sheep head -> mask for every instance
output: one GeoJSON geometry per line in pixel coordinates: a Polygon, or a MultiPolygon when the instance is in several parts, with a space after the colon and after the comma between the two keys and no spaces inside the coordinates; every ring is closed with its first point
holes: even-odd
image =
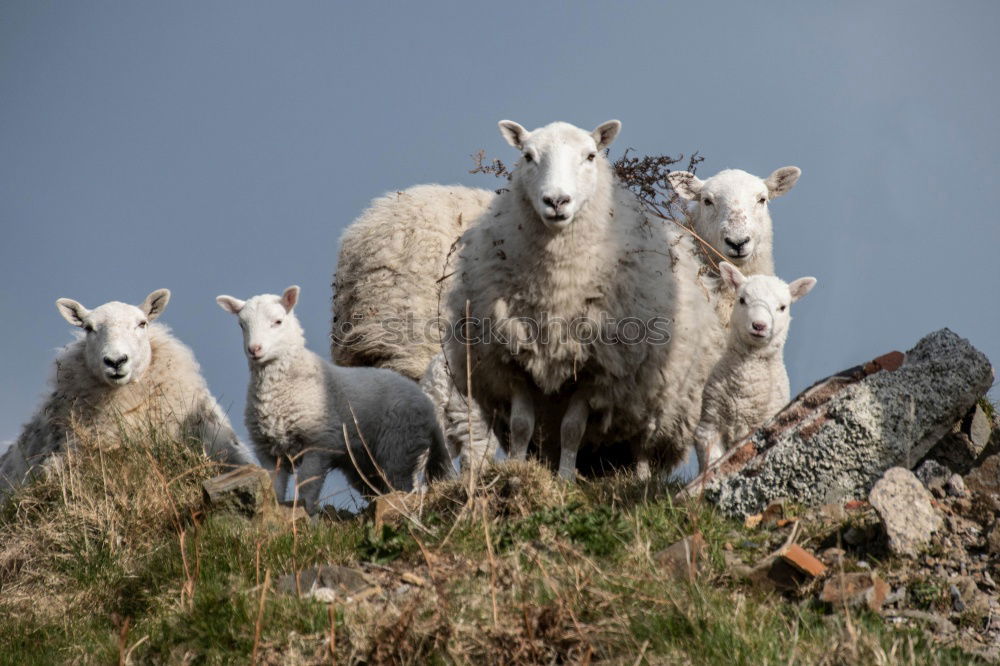
{"type": "Polygon", "coordinates": [[[564,122],[556,122],[530,132],[516,122],[504,120],[499,123],[501,133],[508,143],[523,154],[515,171],[515,186],[519,187],[541,220],[549,229],[558,230],[568,227],[593,194],[598,184],[598,163],[607,161],[603,151],[613,142],[622,125],[617,119],[606,122],[589,132],[564,122]]]}
{"type": "Polygon", "coordinates": [[[694,202],[693,216],[695,232],[709,243],[730,262],[737,266],[749,266],[761,253],[768,253],[768,263],[772,249],[772,224],[768,209],[768,202],[790,191],[802,172],[796,167],[790,166],[777,169],[765,180],[739,169],[727,169],[703,181],[689,172],[679,171],[670,173],[668,178],[674,190],[681,198],[694,202]]]}
{"type": "Polygon", "coordinates": [[[96,378],[111,386],[122,386],[141,378],[150,364],[152,356],[148,325],[162,313],[171,297],[168,289],[160,289],[149,294],[143,303],[137,306],[115,301],[104,304],[93,310],[89,310],[75,300],[61,297],[56,303],[58,310],[69,323],[84,330],[84,356],[87,367],[96,378]]]}
{"type": "Polygon", "coordinates": [[[757,275],[746,277],[734,265],[721,261],[719,269],[725,283],[735,291],[737,299],[730,322],[731,333],[744,347],[753,349],[771,346],[781,347],[786,339],[790,320],[790,305],[804,296],[816,285],[816,279],[812,277],[802,277],[788,284],[775,276],[757,275]]]}
{"type": "Polygon", "coordinates": [[[304,337],[302,329],[293,311],[299,297],[300,288],[293,285],[284,290],[281,296],[266,294],[255,296],[245,301],[226,295],[221,295],[216,298],[217,303],[226,311],[238,317],[244,340],[244,351],[252,365],[264,365],[281,356],[286,352],[304,346],[304,337]]]}

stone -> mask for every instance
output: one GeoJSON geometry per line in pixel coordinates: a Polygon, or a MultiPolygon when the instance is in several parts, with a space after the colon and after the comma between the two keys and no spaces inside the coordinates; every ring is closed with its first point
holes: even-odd
{"type": "Polygon", "coordinates": [[[914,471],[915,476],[930,490],[936,487],[942,487],[947,481],[952,474],[951,470],[936,460],[930,459],[920,464],[914,471]]]}
{"type": "Polygon", "coordinates": [[[928,453],[928,458],[938,460],[956,472],[967,473],[986,451],[993,433],[993,423],[980,404],[976,403],[966,414],[928,453]]]}
{"type": "Polygon", "coordinates": [[[739,518],[758,513],[776,498],[785,497],[809,506],[817,506],[838,498],[862,498],[887,469],[898,466],[910,469],[970,410],[993,383],[993,370],[986,356],[947,328],[923,337],[905,356],[896,351],[821,381],[799,395],[777,415],[725,454],[719,463],[694,479],[678,499],[702,495],[726,514],[739,518]]]}
{"type": "Polygon", "coordinates": [[[918,610],[906,609],[894,613],[893,617],[900,617],[917,620],[930,624],[937,633],[942,634],[949,634],[953,633],[957,630],[954,624],[940,614],[918,610]]]}
{"type": "Polygon", "coordinates": [[[955,497],[966,497],[968,493],[966,486],[962,477],[956,473],[949,478],[945,485],[945,489],[948,495],[955,497]]]}
{"type": "Polygon", "coordinates": [[[652,558],[675,579],[693,581],[697,578],[700,565],[704,558],[705,542],[700,532],[695,533],[671,545],[655,554],[652,558]]]}
{"type": "Polygon", "coordinates": [[[973,493],[986,497],[995,496],[1000,496],[1000,454],[996,454],[987,458],[976,468],[970,471],[964,478],[967,489],[973,493]]]}
{"type": "Polygon", "coordinates": [[[797,544],[792,544],[778,551],[779,556],[798,570],[807,575],[813,577],[818,577],[824,574],[826,570],[826,566],[813,555],[797,544]]]}
{"type": "Polygon", "coordinates": [[[261,512],[265,507],[274,505],[276,501],[270,474],[262,468],[252,465],[247,465],[204,481],[202,485],[204,501],[214,511],[227,511],[251,517],[261,512]]]}
{"type": "Polygon", "coordinates": [[[890,550],[895,554],[915,557],[930,541],[932,533],[941,528],[943,522],[941,517],[933,506],[930,494],[911,471],[901,467],[893,467],[877,482],[870,492],[869,500],[881,519],[887,533],[890,550]]]}
{"type": "Polygon", "coordinates": [[[878,577],[876,573],[862,572],[856,573],[838,574],[830,577],[825,583],[820,596],[821,601],[839,607],[843,606],[854,607],[865,605],[875,612],[880,612],[890,592],[890,586],[878,577]]]}
{"type": "Polygon", "coordinates": [[[338,598],[342,600],[356,598],[371,588],[377,587],[364,572],[354,568],[336,565],[323,565],[297,571],[298,581],[296,581],[296,573],[291,573],[280,576],[276,584],[276,589],[282,593],[314,598],[328,603],[338,598]]]}

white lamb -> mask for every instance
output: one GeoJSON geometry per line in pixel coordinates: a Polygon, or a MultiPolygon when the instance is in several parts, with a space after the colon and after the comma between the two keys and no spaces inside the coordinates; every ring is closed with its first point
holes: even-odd
{"type": "Polygon", "coordinates": [[[541,443],[541,455],[567,479],[576,475],[576,455],[582,442],[594,446],[609,438],[640,450],[648,434],[652,398],[660,392],[659,371],[669,347],[665,331],[656,328],[672,316],[672,274],[660,231],[638,209],[636,198],[615,182],[604,151],[620,131],[619,121],[608,121],[590,133],[561,121],[531,132],[511,121],[500,121],[501,134],[523,154],[510,184],[462,238],[448,310],[461,317],[469,301],[470,326],[459,325],[446,350],[460,392],[466,392],[466,353],[472,356],[472,393],[487,421],[509,430],[509,452],[514,459],[524,458],[530,441],[541,443]]]}
{"type": "Polygon", "coordinates": [[[695,433],[695,447],[701,472],[709,466],[734,444],[777,413],[789,400],[789,382],[783,359],[783,351],[791,318],[790,305],[805,296],[816,284],[816,278],[804,277],[787,284],[775,276],[755,275],[747,278],[733,265],[723,261],[719,266],[724,282],[734,291],[737,302],[731,317],[728,341],[722,356],[713,369],[703,391],[701,418],[695,433]]]}
{"type": "Polygon", "coordinates": [[[293,311],[299,296],[299,287],[291,286],[280,296],[265,294],[243,301],[224,294],[216,298],[221,308],[238,316],[251,371],[246,410],[246,424],[260,459],[276,470],[275,490],[279,498],[285,498],[289,473],[295,471],[302,502],[308,513],[316,510],[323,481],[331,469],[340,469],[354,488],[367,497],[392,490],[414,490],[424,469],[429,480],[449,477],[454,470],[431,404],[416,383],[391,370],[374,368],[344,368],[331,364],[306,348],[303,331],[293,311]]]}
{"type": "Polygon", "coordinates": [[[139,307],[112,301],[91,311],[72,299],[58,299],[57,308],[67,321],[85,332],[61,351],[56,360],[53,391],[0,461],[0,496],[21,482],[46,459],[72,445],[78,436],[96,440],[119,438],[122,433],[153,432],[160,436],[197,442],[210,457],[230,465],[252,464],[252,457],[238,440],[224,412],[210,393],[191,350],[171,335],[168,327],[154,321],[163,313],[170,296],[168,289],[153,291],[139,307]]]}

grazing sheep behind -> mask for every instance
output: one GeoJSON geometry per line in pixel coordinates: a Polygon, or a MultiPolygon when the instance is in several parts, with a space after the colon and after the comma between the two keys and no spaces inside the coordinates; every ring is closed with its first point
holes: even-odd
{"type": "Polygon", "coordinates": [[[487,207],[495,195],[490,191],[460,186],[420,185],[378,198],[343,232],[334,283],[333,320],[331,336],[331,358],[341,366],[371,366],[390,368],[418,382],[424,374],[432,358],[441,351],[436,325],[446,259],[454,242],[487,207]]]}
{"type": "Polygon", "coordinates": [[[233,465],[252,464],[252,457],[238,440],[224,412],[210,393],[191,350],[171,335],[167,327],[154,321],[163,313],[171,293],[165,289],[152,292],[139,307],[112,301],[90,311],[73,299],[58,299],[57,308],[69,323],[84,330],[79,339],[65,347],[56,359],[52,392],[0,461],[0,494],[6,494],[51,456],[65,450],[80,437],[97,440],[119,438],[123,433],[152,432],[167,438],[196,441],[211,458],[233,465]]]}
{"type": "Polygon", "coordinates": [[[608,121],[590,133],[566,123],[554,123],[532,132],[511,121],[500,122],[501,133],[522,155],[507,191],[502,192],[462,238],[449,299],[449,312],[461,316],[469,302],[470,326],[448,340],[446,351],[460,394],[466,394],[466,354],[471,355],[472,393],[487,419],[504,435],[508,432],[511,458],[524,458],[530,441],[542,444],[542,455],[565,479],[576,475],[576,455],[581,443],[624,442],[640,449],[647,436],[653,397],[659,393],[659,371],[668,348],[664,332],[650,329],[657,322],[671,318],[672,273],[660,232],[638,209],[637,199],[614,181],[604,150],[620,131],[619,121],[608,121]],[[638,340],[624,340],[620,323],[630,319],[638,324],[638,340]],[[659,335],[659,345],[648,340],[659,335]]]}
{"type": "Polygon", "coordinates": [[[703,391],[701,419],[695,433],[695,446],[701,472],[709,466],[734,444],[777,413],[789,400],[789,382],[783,359],[783,351],[791,318],[790,305],[805,296],[817,283],[814,277],[802,277],[788,284],[776,277],[760,275],[746,277],[733,265],[723,261],[719,266],[724,282],[735,292],[736,302],[730,322],[728,341],[722,356],[713,369],[703,391]]]}
{"type": "Polygon", "coordinates": [[[334,366],[306,348],[304,333],[293,311],[298,300],[299,288],[292,285],[280,296],[265,294],[243,301],[223,294],[216,299],[221,307],[239,318],[250,370],[250,379],[246,409],[246,423],[259,458],[276,471],[275,488],[278,498],[285,498],[289,473],[295,471],[302,502],[308,512],[316,510],[324,479],[331,469],[340,469],[354,488],[367,497],[393,490],[414,490],[424,469],[429,480],[449,477],[454,470],[430,401],[416,383],[391,370],[375,368],[349,368],[334,366]]]}
{"type": "Polygon", "coordinates": [[[460,457],[461,466],[463,471],[480,469],[482,465],[491,461],[495,458],[498,442],[489,425],[484,419],[480,409],[473,403],[470,408],[467,396],[460,394],[451,377],[444,353],[439,353],[432,360],[420,383],[421,387],[431,400],[434,406],[438,421],[441,426],[452,457],[460,457]]]}

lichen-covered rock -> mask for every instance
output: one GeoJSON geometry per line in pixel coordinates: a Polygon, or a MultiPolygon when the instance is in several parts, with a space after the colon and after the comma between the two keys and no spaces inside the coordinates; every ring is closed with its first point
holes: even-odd
{"type": "Polygon", "coordinates": [[[886,470],[897,465],[910,469],[963,417],[992,384],[994,373],[988,359],[967,341],[946,328],[922,338],[905,356],[896,352],[821,381],[798,396],[790,405],[741,443],[734,446],[720,462],[687,486],[685,496],[701,493],[727,514],[741,516],[757,513],[775,498],[784,497],[812,506],[850,498],[863,498],[886,470]]]}
{"type": "Polygon", "coordinates": [[[931,535],[942,527],[942,518],[933,507],[931,494],[911,471],[900,467],[893,467],[874,485],[869,496],[869,501],[879,515],[886,530],[890,550],[898,555],[915,556],[930,543],[931,535]]]}

